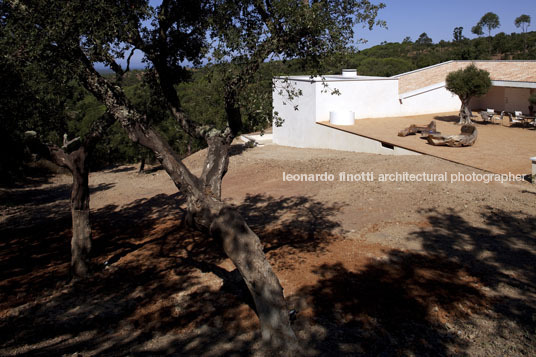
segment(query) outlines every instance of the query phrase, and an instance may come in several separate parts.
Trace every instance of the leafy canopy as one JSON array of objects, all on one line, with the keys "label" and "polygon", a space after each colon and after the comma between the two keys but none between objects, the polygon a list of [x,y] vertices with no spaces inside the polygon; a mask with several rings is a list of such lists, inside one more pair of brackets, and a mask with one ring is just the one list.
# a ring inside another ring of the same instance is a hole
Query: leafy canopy
[{"label": "leafy canopy", "polygon": [[521,27],[523,32],[526,32],[528,27],[529,27],[531,22],[531,17],[528,15],[525,14],[521,15],[515,19],[515,25],[518,29],[519,28]]},{"label": "leafy canopy", "polygon": [[499,27],[500,27],[500,23],[498,15],[492,12],[488,12],[480,19],[479,23],[482,27],[486,27],[488,30],[488,36],[490,36],[491,30],[493,30]]},{"label": "leafy canopy", "polygon": [[419,37],[415,42],[416,44],[426,46],[430,45],[433,43],[432,39],[428,36],[426,32],[422,32]]},{"label": "leafy canopy", "polygon": [[464,38],[463,33],[462,35],[463,29],[463,27],[455,27],[453,31],[453,38],[454,42],[459,42],[463,40]]},{"label": "leafy canopy", "polygon": [[[222,118],[217,118],[214,123],[228,123],[233,126],[228,119],[230,113],[236,114],[236,108],[256,103],[248,94],[248,86],[258,80],[259,68],[266,60],[303,58],[313,64],[318,64],[331,54],[349,49],[354,42],[355,29],[358,24],[368,28],[385,23],[376,19],[378,11],[385,6],[365,0],[316,1],[278,0],[267,1],[249,0],[236,1],[222,0],[183,1],[163,0],[158,3],[140,0],[74,0],[70,1],[50,0],[21,1],[7,0],[2,14],[11,36],[5,41],[15,61],[24,59],[39,62],[44,70],[53,70],[61,73],[66,78],[78,77],[85,67],[82,57],[86,57],[92,66],[102,62],[118,73],[124,70],[118,63],[118,59],[128,58],[134,49],[142,51],[149,75],[147,82],[152,84],[154,95],[164,97],[176,113],[182,106],[175,87],[188,79],[188,66],[207,63],[217,64],[219,72],[213,77],[224,82],[222,93],[227,107]],[[261,109],[267,114],[272,110]]]},{"label": "leafy canopy", "polygon": [[483,35],[483,31],[482,24],[479,23],[477,24],[471,28],[471,32],[476,35],[479,36]]},{"label": "leafy canopy", "polygon": [[491,87],[491,81],[489,72],[479,69],[473,64],[472,64],[464,69],[462,69],[449,73],[446,78],[446,89],[458,96],[462,102],[466,103],[471,97],[485,95]]}]

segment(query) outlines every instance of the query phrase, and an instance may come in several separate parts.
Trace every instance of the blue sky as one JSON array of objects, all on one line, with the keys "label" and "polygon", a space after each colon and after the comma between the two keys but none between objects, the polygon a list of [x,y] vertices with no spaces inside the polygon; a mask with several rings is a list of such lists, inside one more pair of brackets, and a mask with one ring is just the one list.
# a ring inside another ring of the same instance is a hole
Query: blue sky
[{"label": "blue sky", "polygon": [[[536,31],[536,0],[448,0],[444,1],[438,0],[383,0],[387,7],[379,12],[379,18],[387,22],[387,29],[377,28],[371,30],[358,28],[356,37],[366,39],[368,43],[359,45],[358,49],[363,49],[377,45],[384,41],[391,42],[400,42],[408,35],[414,41],[425,31],[435,44],[441,40],[451,41],[454,27],[463,26],[463,35],[470,38],[476,37],[471,33],[471,28],[477,23],[484,14],[490,11],[496,13],[500,19],[501,26],[491,34],[504,32],[508,34],[521,31],[514,24],[514,19],[524,13],[531,16],[532,23],[528,30]],[[131,62],[131,68],[143,68],[144,66],[141,62],[141,52],[137,51]],[[160,1],[152,0],[151,5],[157,5]]]},{"label": "blue sky", "polygon": [[448,0],[444,1],[432,0],[382,0],[387,6],[379,14],[380,18],[386,21],[388,29],[380,29],[376,28],[371,31],[367,29],[358,29],[357,36],[368,40],[367,44],[358,46],[362,49],[376,45],[384,41],[391,42],[400,42],[408,35],[414,41],[425,31],[435,44],[441,40],[448,41],[452,40],[453,29],[459,26],[463,27],[463,35],[470,38],[476,37],[471,33],[471,28],[477,23],[484,14],[490,11],[496,13],[499,17],[501,25],[497,30],[492,31],[492,35],[501,32],[509,33],[521,31],[514,24],[514,19],[523,14],[531,16],[531,25],[527,31],[536,31],[536,0]]}]

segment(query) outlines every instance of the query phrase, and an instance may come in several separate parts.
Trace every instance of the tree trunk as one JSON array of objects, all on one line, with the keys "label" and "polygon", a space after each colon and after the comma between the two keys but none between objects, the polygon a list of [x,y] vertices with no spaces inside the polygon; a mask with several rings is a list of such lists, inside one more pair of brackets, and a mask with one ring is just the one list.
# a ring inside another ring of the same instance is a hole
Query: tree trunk
[{"label": "tree trunk", "polygon": [[85,210],[79,210],[71,209],[72,217],[72,228],[71,251],[71,268],[73,276],[80,277],[84,277],[88,275],[88,271],[89,255],[91,251],[91,230],[89,218],[89,209]]},{"label": "tree trunk", "polygon": [[142,173],[144,170],[146,158],[145,156],[142,156],[140,163],[140,164],[139,168],[138,173]]},{"label": "tree trunk", "polygon": [[88,272],[89,255],[91,251],[92,242],[91,241],[91,230],[89,216],[89,188],[88,183],[89,169],[85,163],[86,155],[82,148],[70,154],[73,156],[74,169],[72,173],[73,177],[73,183],[71,197],[72,231],[71,248],[71,267],[73,276],[79,277],[83,277],[87,276]]},{"label": "tree trunk", "polygon": [[204,191],[209,193],[220,201],[221,198],[221,188],[222,180],[228,170],[230,144],[229,140],[218,136],[207,138],[208,147],[207,150],[207,154],[201,176],[201,179],[204,184]]},{"label": "tree trunk", "polygon": [[151,128],[146,129],[139,125],[131,125],[125,127],[132,138],[153,151],[178,188],[187,195],[187,221],[222,242],[224,252],[234,263],[244,280],[254,300],[261,327],[262,338],[266,347],[276,354],[280,353],[287,356],[298,354],[299,350],[297,339],[291,327],[282,287],[264,254],[262,245],[258,237],[249,227],[245,221],[235,209],[221,202],[221,180],[227,169],[229,143],[217,137],[206,139],[209,144],[207,159],[200,179],[191,174],[178,159],[166,142]]},{"label": "tree trunk", "polygon": [[277,277],[273,271],[263,252],[263,248],[259,238],[249,227],[241,216],[232,208],[224,206],[213,219],[210,229],[211,235],[216,239],[220,239],[226,254],[234,263],[244,280],[254,300],[261,326],[262,341],[274,354],[279,352],[285,355],[297,354],[299,350],[297,339],[290,325],[288,310],[281,286]]},{"label": "tree trunk", "polygon": [[459,114],[460,120],[458,124],[463,125],[468,124],[472,124],[471,116],[471,112],[469,108],[469,103],[470,99],[463,99],[462,102]]},{"label": "tree trunk", "polygon": [[[126,131],[130,139],[151,150],[180,191],[187,197],[188,211],[191,222],[204,231],[221,240],[225,252],[238,268],[254,299],[261,326],[263,340],[276,354],[291,355],[296,354],[298,349],[297,339],[291,328],[288,312],[280,283],[264,255],[260,241],[237,211],[221,202],[221,181],[227,169],[229,152],[232,136],[229,129],[223,132],[212,130],[205,132],[204,136],[209,146],[207,159],[201,178],[196,177],[187,168],[165,140],[147,124],[146,118],[129,105],[128,100],[120,88],[113,86],[98,74],[81,51],[81,61],[86,64],[81,78],[86,88],[100,100]],[[185,123],[188,134],[195,130],[189,123]],[[183,116],[177,116],[183,121],[187,121]]]},{"label": "tree trunk", "polygon": [[[46,147],[45,153],[53,161],[60,166],[68,168],[72,175],[73,180],[71,195],[72,234],[71,243],[71,272],[74,277],[85,277],[89,272],[89,257],[92,245],[91,238],[91,230],[89,216],[90,212],[89,203],[90,196],[89,189],[89,161],[96,144],[104,134],[108,127],[113,124],[114,118],[106,113],[102,116],[92,123],[90,130],[84,139],[77,138],[70,141],[67,140],[67,133],[64,137],[64,145],[60,148],[54,145],[40,145]],[[66,151],[78,147],[68,154]]]}]

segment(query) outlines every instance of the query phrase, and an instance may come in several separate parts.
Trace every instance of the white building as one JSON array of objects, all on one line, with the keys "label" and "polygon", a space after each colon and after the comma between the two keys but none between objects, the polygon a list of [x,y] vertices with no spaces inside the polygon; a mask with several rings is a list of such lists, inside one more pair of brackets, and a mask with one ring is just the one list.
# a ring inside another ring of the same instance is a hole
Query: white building
[{"label": "white building", "polygon": [[[413,152],[399,147],[386,148],[376,140],[355,135],[321,125],[316,123],[330,120],[330,112],[343,117],[352,111],[354,119],[397,117],[458,111],[461,104],[457,96],[446,90],[445,79],[448,73],[465,67],[472,63],[478,67],[488,71],[492,80],[492,87],[488,94],[471,102],[472,109],[481,109],[492,108],[498,111],[521,111],[528,114],[528,97],[536,91],[536,61],[451,61],[391,77],[357,76],[355,70],[344,70],[342,75],[329,75],[312,79],[308,76],[278,77],[274,79],[275,87],[273,95],[274,110],[284,121],[281,126],[273,125],[273,142],[282,145],[296,147],[322,148],[384,154],[413,154]],[[293,89],[301,91],[301,95],[290,101],[281,89],[290,84]],[[339,94],[332,94],[332,90],[337,90]]]}]

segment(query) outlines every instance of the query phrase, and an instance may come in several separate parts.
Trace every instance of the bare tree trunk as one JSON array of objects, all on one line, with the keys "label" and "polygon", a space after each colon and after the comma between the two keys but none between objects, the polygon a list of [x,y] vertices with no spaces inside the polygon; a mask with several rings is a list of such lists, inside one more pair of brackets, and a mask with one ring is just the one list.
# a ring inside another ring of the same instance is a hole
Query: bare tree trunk
[{"label": "bare tree trunk", "polygon": [[[154,130],[135,124],[124,126],[131,138],[135,138],[142,145],[154,151],[156,156],[179,189],[186,194],[188,204],[187,221],[222,242],[224,252],[233,262],[242,276],[254,300],[261,327],[263,342],[272,352],[290,356],[299,353],[299,346],[295,335],[290,325],[288,310],[281,285],[264,254],[262,245],[258,237],[249,227],[245,221],[235,209],[221,202],[221,180],[228,167],[228,151],[230,143],[218,137],[208,138],[209,147],[203,173],[200,178],[193,176],[179,160],[167,143]],[[126,122],[125,117],[121,122]]]},{"label": "bare tree trunk", "polygon": [[472,124],[471,116],[471,112],[469,108],[469,100],[465,99],[467,100],[462,100],[462,102],[459,114],[460,120],[458,124],[463,125],[468,124]]},{"label": "bare tree trunk", "polygon": [[144,170],[146,158],[145,156],[142,156],[140,163],[140,164],[139,168],[138,173],[142,173]]},{"label": "bare tree trunk", "polygon": [[71,264],[72,274],[77,277],[85,277],[88,273],[88,269],[89,257],[92,245],[91,238],[91,230],[89,216],[90,212],[89,205],[89,187],[88,183],[89,169],[85,163],[86,159],[85,150],[80,149],[70,155],[76,153],[73,158],[74,167],[73,176],[73,183],[71,197],[72,231],[71,248]]},{"label": "bare tree trunk", "polygon": [[283,351],[283,355],[291,355],[297,353],[299,348],[296,337],[290,325],[287,307],[282,288],[277,277],[273,271],[263,252],[263,247],[258,237],[249,227],[241,216],[234,210],[228,207],[223,207],[213,220],[210,229],[213,237],[222,241],[224,251],[237,267],[245,282],[254,300],[261,327],[262,340],[272,352]]},{"label": "bare tree trunk", "polygon": [[[221,183],[228,166],[229,148],[232,138],[230,128],[224,131],[200,129],[209,146],[203,172],[200,178],[192,174],[164,139],[148,125],[145,117],[130,106],[123,92],[109,83],[96,72],[85,56],[81,53],[81,60],[86,65],[81,77],[86,88],[96,96],[123,127],[131,140],[151,150],[180,191],[187,197],[188,213],[187,221],[221,241],[225,252],[234,263],[244,279],[255,302],[260,323],[263,340],[274,354],[293,355],[298,351],[297,339],[290,325],[290,321],[281,285],[265,256],[259,239],[235,209],[224,204],[221,200]],[[179,121],[183,121],[186,132],[191,133],[196,130],[177,108],[171,107],[172,113]],[[171,85],[170,90],[175,90]]]},{"label": "bare tree trunk", "polygon": [[92,244],[91,239],[91,230],[89,216],[89,170],[87,148],[83,143],[78,149],[68,154],[64,151],[68,148],[61,149],[55,146],[50,146],[49,148],[51,159],[58,165],[68,168],[72,175],[73,179],[70,202],[71,206],[72,226],[71,251],[71,272],[74,277],[84,277],[88,275],[89,269],[89,256]]},{"label": "bare tree trunk", "polygon": [[[89,216],[90,212],[89,202],[90,198],[89,187],[89,160],[95,146],[98,141],[104,134],[106,130],[113,122],[113,117],[107,114],[104,114],[92,124],[89,132],[82,141],[79,137],[68,142],[65,133],[64,140],[64,145],[60,148],[54,145],[50,145],[46,147],[46,153],[52,161],[61,166],[68,168],[72,175],[73,179],[70,202],[71,206],[72,226],[71,251],[71,272],[74,277],[84,277],[88,275],[89,271],[89,260],[92,246],[90,220]],[[78,147],[70,153],[67,152],[73,146]]]},{"label": "bare tree trunk", "polygon": [[[264,254],[262,243],[256,234],[252,231],[243,218],[237,211],[218,200],[218,204],[208,200],[203,202],[188,205],[188,210],[195,222],[199,222],[203,225],[209,225],[209,231],[212,237],[221,241],[226,255],[231,259],[243,278],[254,300],[261,327],[262,340],[273,353],[283,351],[284,355],[292,355],[299,351],[297,339],[290,325],[288,310],[281,285]],[[230,143],[219,137],[213,137],[206,140],[209,144],[208,151],[201,179],[204,184],[204,192],[210,192],[214,198],[221,199],[221,187],[222,179],[228,169]],[[204,222],[203,212],[212,211],[209,221]],[[196,207],[202,207],[201,212],[196,211]]]}]

